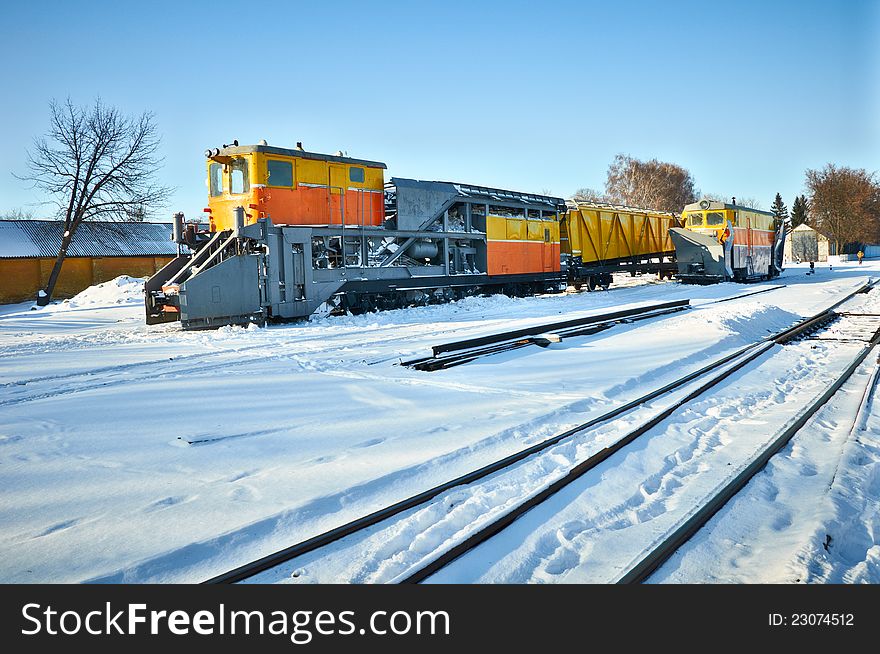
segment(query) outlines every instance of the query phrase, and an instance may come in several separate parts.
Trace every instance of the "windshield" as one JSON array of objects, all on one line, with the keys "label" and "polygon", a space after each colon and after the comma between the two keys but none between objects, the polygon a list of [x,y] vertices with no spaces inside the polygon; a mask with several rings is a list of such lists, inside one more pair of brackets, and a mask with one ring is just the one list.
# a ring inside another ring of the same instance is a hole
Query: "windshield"
[{"label": "windshield", "polygon": [[721,212],[708,212],[706,215],[706,224],[710,226],[720,226],[724,224],[724,214]]},{"label": "windshield", "polygon": [[230,194],[239,194],[247,192],[249,188],[248,165],[246,159],[236,159],[231,163],[230,182]]},{"label": "windshield", "polygon": [[210,196],[215,197],[219,196],[223,193],[222,178],[222,165],[218,163],[212,163],[209,168],[209,176]]},{"label": "windshield", "polygon": [[703,216],[702,212],[693,212],[688,214],[687,219],[687,224],[690,226],[703,226]]}]

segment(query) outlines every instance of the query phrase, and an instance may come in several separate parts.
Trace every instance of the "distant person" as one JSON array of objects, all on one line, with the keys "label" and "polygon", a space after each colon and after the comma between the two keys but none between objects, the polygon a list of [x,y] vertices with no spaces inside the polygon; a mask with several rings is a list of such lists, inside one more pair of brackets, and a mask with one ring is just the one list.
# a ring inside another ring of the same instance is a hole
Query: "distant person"
[{"label": "distant person", "polygon": [[860,266],[864,257],[864,252],[861,250],[859,250],[857,254],[858,262]]},{"label": "distant person", "polygon": [[815,272],[815,262],[811,260],[809,263],[809,267],[810,269],[808,273],[809,274],[814,274]]}]

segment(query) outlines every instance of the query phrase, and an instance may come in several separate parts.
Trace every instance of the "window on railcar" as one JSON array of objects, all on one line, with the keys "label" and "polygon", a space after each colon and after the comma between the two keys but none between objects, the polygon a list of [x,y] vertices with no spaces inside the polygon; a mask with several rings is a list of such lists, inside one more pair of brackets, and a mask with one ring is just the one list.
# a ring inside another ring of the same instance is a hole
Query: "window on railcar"
[{"label": "window on railcar", "polygon": [[236,159],[231,163],[230,180],[230,194],[239,194],[246,193],[249,189],[248,165],[246,159]]},{"label": "window on railcar", "polygon": [[490,215],[509,218],[521,218],[525,217],[525,211],[521,208],[509,207],[497,205],[489,205],[489,211]]},{"label": "window on railcar", "polygon": [[365,180],[365,172],[363,168],[355,167],[349,167],[349,177],[351,182],[356,183],[363,183]]},{"label": "window on railcar", "polygon": [[269,159],[267,162],[267,168],[268,178],[267,182],[269,186],[282,187],[293,187],[293,162]]},{"label": "window on railcar", "polygon": [[222,165],[219,163],[212,163],[209,167],[209,191],[211,197],[216,197],[222,195],[223,191],[222,178]]},{"label": "window on railcar", "polygon": [[687,219],[687,224],[690,226],[703,226],[703,216],[702,212],[693,212],[688,214]]},{"label": "window on railcar", "polygon": [[724,224],[724,214],[721,212],[707,212],[706,217],[706,222],[707,226],[720,226]]}]

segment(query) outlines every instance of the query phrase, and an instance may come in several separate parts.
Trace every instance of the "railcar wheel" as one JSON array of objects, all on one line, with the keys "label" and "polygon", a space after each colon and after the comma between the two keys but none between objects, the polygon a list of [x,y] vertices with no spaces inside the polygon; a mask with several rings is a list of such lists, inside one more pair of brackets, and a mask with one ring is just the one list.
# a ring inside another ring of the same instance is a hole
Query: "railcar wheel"
[{"label": "railcar wheel", "polygon": [[587,288],[590,293],[596,289],[596,280],[594,276],[589,276],[587,279]]}]

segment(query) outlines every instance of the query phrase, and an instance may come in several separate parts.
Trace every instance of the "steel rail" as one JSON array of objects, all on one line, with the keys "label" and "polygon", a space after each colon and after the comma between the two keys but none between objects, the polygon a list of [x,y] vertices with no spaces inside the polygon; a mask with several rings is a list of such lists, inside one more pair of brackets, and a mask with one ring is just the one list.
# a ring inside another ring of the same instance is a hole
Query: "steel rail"
[{"label": "steel rail", "polygon": [[443,344],[432,347],[434,356],[447,352],[456,351],[537,335],[542,333],[624,318],[641,314],[650,311],[679,307],[686,307],[691,300],[679,300],[651,305],[636,307],[631,309],[614,311],[603,314],[597,314],[569,320],[550,323],[453,342]]},{"label": "steel rail", "polygon": [[865,431],[871,405],[880,373],[880,357],[878,357],[868,381],[864,392],[860,402],[860,405],[852,425],[851,434],[860,431]]},{"label": "steel rail", "polygon": [[[765,293],[787,287],[787,285],[783,284],[767,288],[740,294],[708,302],[707,305],[721,303],[747,297],[754,295]],[[706,306],[704,305],[696,305],[699,306]]]},{"label": "steel rail", "polygon": [[522,348],[531,345],[545,346],[541,335],[548,333],[554,333],[563,338],[591,335],[608,329],[617,324],[629,323],[685,310],[692,307],[703,308],[710,305],[743,298],[784,288],[785,284],[768,288],[735,295],[692,306],[691,300],[675,301],[603,314],[596,314],[582,318],[545,324],[432,346],[433,355],[406,361],[399,364],[423,371],[430,372],[449,368],[471,362],[481,357]]},{"label": "steel rail", "polygon": [[[765,337],[655,390],[588,421],[511,455],[342,525],[213,577],[203,582],[207,584],[237,583],[379,523],[420,505],[455,487],[470,484],[511,466],[558,443],[564,439],[616,417],[660,396],[668,393],[748,353],[754,349],[760,349],[756,355],[749,354],[749,360],[737,365],[736,370],[775,345],[781,339],[792,339],[834,318],[833,309],[863,290],[863,286],[830,307],[776,334]],[[419,581],[422,577],[417,572],[402,581]]]},{"label": "steel rail", "polygon": [[758,347],[765,342],[760,341],[744,347],[702,368],[649,393],[626,403],[604,414],[499,460],[393,504],[333,529],[209,579],[203,583],[236,583],[297,557],[312,551],[420,505],[453,488],[472,483],[504,469],[565,439],[589,428],[612,419],[649,401],[674,390],[711,370],[740,356],[752,348]]},{"label": "steel rail", "polygon": [[747,466],[677,529],[632,566],[617,581],[622,584],[639,583],[646,579],[709,521],[717,512],[743,489],[755,475],[765,467],[769,460],[785,447],[806,422],[828,402],[851,376],[880,341],[880,333],[878,331],[831,386],[807,407]]},{"label": "steel rail", "polygon": [[767,352],[778,344],[783,344],[799,336],[806,331],[817,328],[835,318],[832,312],[807,320],[767,341],[761,342],[756,350],[739,359],[736,363],[698,387],[621,438],[571,468],[568,472],[510,511],[458,543],[426,565],[400,579],[399,583],[417,583],[423,580],[507,527],[520,517],[581,477],[599,465],[665,420],[676,411],[706,392]]},{"label": "steel rail", "polygon": [[[784,288],[787,285],[778,285],[769,288],[752,291],[710,301],[700,305],[692,305],[690,300],[673,301],[638,307],[631,309],[593,315],[571,320],[551,323],[457,341],[433,346],[432,351],[434,356],[448,352],[463,350],[490,344],[567,329],[599,322],[605,322],[631,316],[637,316],[650,311],[657,311],[669,308],[688,308],[694,306],[701,307],[743,298]],[[404,365],[412,363],[407,361]]]},{"label": "steel rail", "polygon": [[545,346],[549,343],[546,336],[551,333],[555,334],[560,339],[594,334],[609,329],[618,324],[627,324],[685,310],[688,306],[677,306],[671,308],[652,310],[637,314],[602,322],[592,322],[582,326],[575,326],[564,330],[548,331],[537,331],[533,335],[516,340],[504,342],[479,348],[471,349],[441,357],[428,357],[404,363],[418,370],[430,372],[453,367],[474,361],[479,358],[513,350],[532,345]]}]

